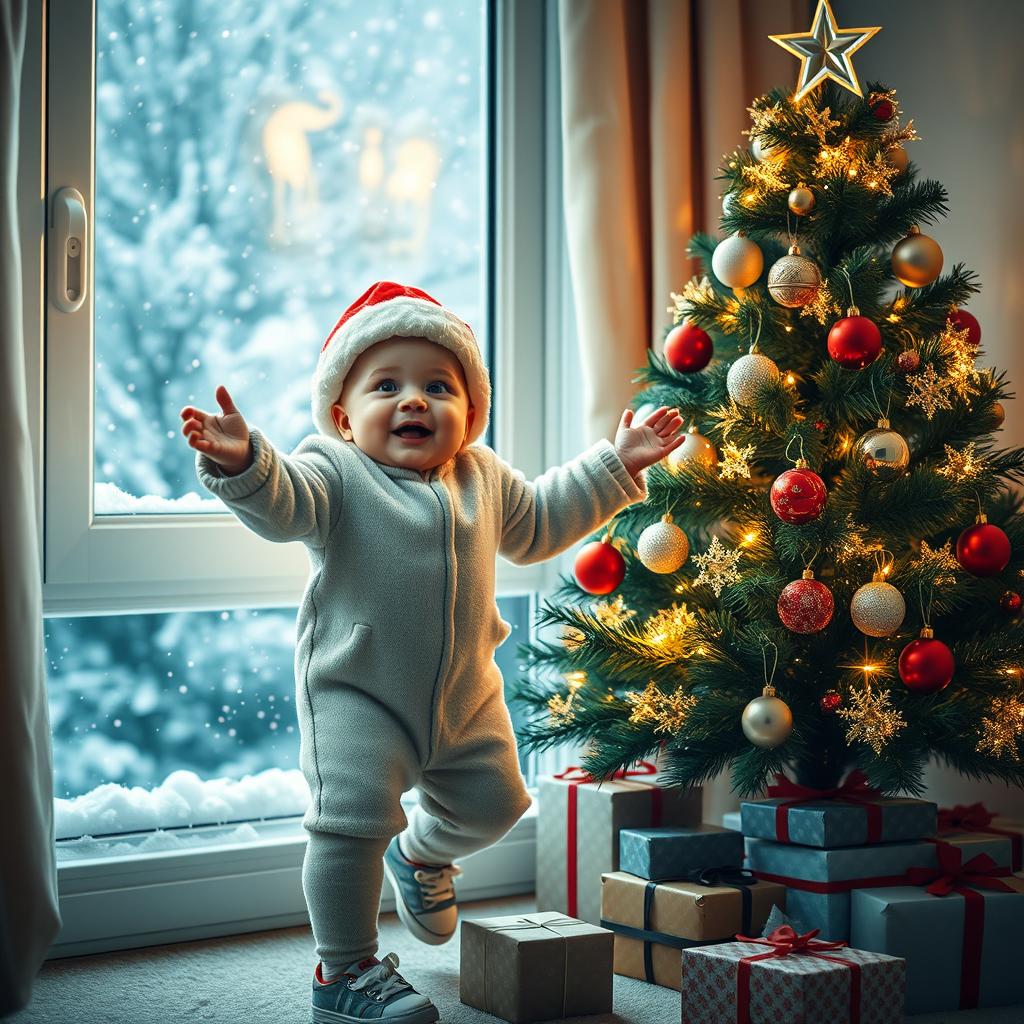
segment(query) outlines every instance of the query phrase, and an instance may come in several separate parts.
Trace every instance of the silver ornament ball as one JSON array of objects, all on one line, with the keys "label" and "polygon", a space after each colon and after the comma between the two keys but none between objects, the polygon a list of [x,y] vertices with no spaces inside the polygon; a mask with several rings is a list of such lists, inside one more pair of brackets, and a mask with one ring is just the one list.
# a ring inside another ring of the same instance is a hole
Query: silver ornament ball
[{"label": "silver ornament ball", "polygon": [[806,185],[801,184],[791,190],[788,196],[788,209],[797,216],[805,216],[811,213],[814,208],[816,200],[814,194]]},{"label": "silver ornament ball", "polygon": [[684,564],[689,554],[689,543],[685,533],[678,527],[673,524],[671,515],[666,514],[660,522],[652,524],[643,530],[638,539],[636,548],[639,559],[646,568],[655,573],[666,574],[675,572]]},{"label": "silver ornament ball", "polygon": [[907,440],[900,434],[889,427],[888,421],[882,420],[877,427],[864,433],[855,443],[854,450],[859,461],[880,480],[887,481],[895,480],[906,472],[911,458],[910,447]]},{"label": "silver ornament ball", "polygon": [[921,233],[918,227],[913,225],[909,234],[894,247],[891,259],[893,272],[896,278],[907,287],[918,288],[929,284],[936,280],[941,272],[944,258],[941,248],[934,239]]},{"label": "silver ornament ball", "polygon": [[746,705],[741,717],[741,724],[744,735],[753,745],[763,748],[774,748],[784,743],[792,731],[793,723],[792,712],[787,704],[775,695],[772,687],[766,687],[763,695],[756,698]]},{"label": "silver ornament ball", "polygon": [[711,470],[718,464],[718,455],[713,443],[694,429],[686,433],[684,442],[667,455],[668,465],[672,468],[688,464],[700,464]]},{"label": "silver ornament ball", "polygon": [[851,600],[850,611],[852,621],[858,630],[868,636],[880,638],[889,636],[897,630],[904,620],[906,609],[904,598],[898,589],[882,579],[881,574],[876,574],[873,581],[862,586],[856,591]]},{"label": "silver ornament ball", "polygon": [[777,365],[769,358],[759,353],[750,353],[739,358],[732,364],[727,375],[727,389],[731,398],[739,405],[751,405],[756,401],[761,392],[779,380],[781,375]]},{"label": "silver ornament ball", "polygon": [[798,308],[804,306],[815,298],[821,284],[821,274],[817,264],[813,260],[801,255],[799,247],[794,244],[787,255],[780,258],[770,268],[767,280],[767,287],[770,294],[777,303],[788,308]]},{"label": "silver ornament ball", "polygon": [[730,214],[733,210],[736,200],[736,194],[730,190],[722,196],[722,209],[724,214]]},{"label": "silver ornament ball", "polygon": [[712,269],[715,276],[721,283],[731,288],[745,288],[757,281],[763,270],[763,254],[759,246],[748,238],[737,232],[719,242],[712,255]]}]

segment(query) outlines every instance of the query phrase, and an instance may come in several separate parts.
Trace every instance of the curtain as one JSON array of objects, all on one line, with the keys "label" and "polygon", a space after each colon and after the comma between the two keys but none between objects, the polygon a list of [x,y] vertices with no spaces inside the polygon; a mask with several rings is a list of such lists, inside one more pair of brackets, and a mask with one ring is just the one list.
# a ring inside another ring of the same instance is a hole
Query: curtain
[{"label": "curtain", "polygon": [[0,745],[0,895],[0,1016],[6,1016],[29,1004],[34,978],[59,927],[54,839],[52,754],[44,671],[42,599],[32,451],[28,423],[22,316],[22,288],[17,209],[18,133],[19,94],[28,0],[8,0],[0,6],[0,195],[4,211],[0,225],[0,448],[5,454],[7,478],[0,494],[0,577]]},{"label": "curtain", "polygon": [[[635,371],[646,364],[648,346],[660,350],[664,333],[672,323],[671,298],[700,267],[684,253],[690,237],[697,231],[717,232],[722,203],[716,179],[723,155],[750,141],[740,133],[751,124],[747,110],[755,98],[775,86],[791,87],[796,81],[798,61],[768,39],[768,35],[806,30],[811,23],[811,4],[805,0],[559,0],[563,194],[567,246],[576,318],[586,444],[602,437],[612,439],[621,413],[635,392]],[[719,821],[723,812],[737,806],[724,776],[705,788],[704,820]]]}]

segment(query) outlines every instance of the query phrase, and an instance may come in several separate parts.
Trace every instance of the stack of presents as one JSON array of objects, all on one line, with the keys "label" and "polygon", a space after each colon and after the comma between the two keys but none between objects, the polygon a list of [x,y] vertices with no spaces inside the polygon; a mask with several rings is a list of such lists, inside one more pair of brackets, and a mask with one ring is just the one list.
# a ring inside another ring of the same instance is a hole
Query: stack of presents
[{"label": "stack of presents", "polygon": [[461,1000],[516,1024],[611,1012],[613,973],[680,991],[682,1022],[758,1024],[788,1019],[844,1024],[902,1022],[904,1014],[1024,1003],[1024,971],[1019,968],[1014,928],[1024,923],[1024,874],[1020,874],[1024,825],[995,818],[980,805],[941,811],[929,801],[882,797],[855,771],[836,790],[814,791],[779,776],[767,799],[742,802],[735,829],[701,823],[701,792],[663,787],[652,764],[598,782],[576,767],[539,782],[536,914],[462,922]]}]

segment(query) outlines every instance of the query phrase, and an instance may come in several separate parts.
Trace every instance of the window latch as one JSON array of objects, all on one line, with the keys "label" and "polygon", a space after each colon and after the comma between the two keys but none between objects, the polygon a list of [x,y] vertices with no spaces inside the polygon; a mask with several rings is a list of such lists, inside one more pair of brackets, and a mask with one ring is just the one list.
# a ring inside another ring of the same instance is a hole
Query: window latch
[{"label": "window latch", "polygon": [[63,312],[72,313],[80,308],[86,296],[88,282],[87,278],[88,226],[84,199],[78,191],[71,187],[63,187],[54,194],[50,209],[50,246],[49,257],[51,270],[50,293],[54,305]]}]

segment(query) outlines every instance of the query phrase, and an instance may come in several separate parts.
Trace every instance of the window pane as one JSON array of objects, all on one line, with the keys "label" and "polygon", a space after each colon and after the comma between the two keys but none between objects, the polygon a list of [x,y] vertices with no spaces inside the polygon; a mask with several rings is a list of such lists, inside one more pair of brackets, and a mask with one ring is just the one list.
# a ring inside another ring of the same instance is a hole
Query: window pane
[{"label": "window pane", "polygon": [[[294,701],[295,608],[281,609],[59,618],[45,619],[44,630],[54,761],[56,835],[58,839],[303,815],[310,795],[299,767],[299,736]],[[529,597],[499,597],[499,612],[512,625],[512,633],[495,654],[509,692],[517,676],[516,646],[530,630]],[[510,708],[514,722],[524,714],[515,703]]]},{"label": "window pane", "polygon": [[192,0],[99,0],[97,7],[96,103],[94,500],[96,514],[225,511],[196,481],[193,451],[182,437],[179,410],[188,403],[216,413],[215,387],[224,382],[242,414],[287,452],[311,431],[310,382],[321,345],[341,312],[376,279],[397,280],[427,289],[474,327],[485,351],[485,132],[483,3],[455,0],[310,3],[306,0],[199,2]]}]

